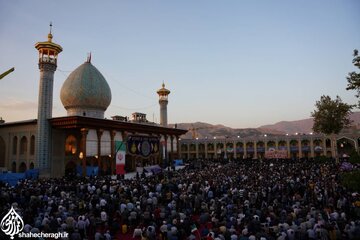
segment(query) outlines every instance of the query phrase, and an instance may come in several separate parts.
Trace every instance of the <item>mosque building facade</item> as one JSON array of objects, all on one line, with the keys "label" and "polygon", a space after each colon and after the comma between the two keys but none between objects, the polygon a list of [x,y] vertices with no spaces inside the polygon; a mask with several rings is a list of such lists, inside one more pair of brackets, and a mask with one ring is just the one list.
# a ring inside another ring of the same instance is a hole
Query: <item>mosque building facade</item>
[{"label": "mosque building facade", "polygon": [[265,134],[261,136],[245,137],[238,136],[230,137],[210,137],[190,139],[180,139],[180,158],[187,160],[196,159],[234,159],[232,160],[251,159],[282,158],[291,159],[313,159],[317,157],[324,156],[328,158],[339,158],[348,157],[354,152],[359,153],[360,139],[360,129],[356,127],[345,129],[339,134],[331,136],[320,134],[311,133],[307,134],[299,134],[269,135]]},{"label": "mosque building facade", "polygon": [[57,59],[62,47],[52,41],[53,36],[50,30],[48,41],[36,43],[35,47],[39,52],[39,65],[40,73],[38,115],[38,119],[4,123],[0,123],[0,169],[15,172],[23,172],[28,169],[38,168],[42,177],[59,177],[80,167],[84,176],[88,166],[97,166],[101,174],[115,174],[117,150],[115,146],[119,142],[126,146],[125,169],[129,171],[135,170],[136,166],[154,165],[167,166],[171,161],[179,156],[178,139],[186,130],[167,127],[167,108],[169,90],[166,89],[164,84],[157,92],[159,96],[161,125],[146,120],[146,115],[141,113],[134,113],[131,120],[125,117],[115,116],[110,120],[104,118],[105,112],[111,102],[111,88],[101,73],[91,62],[91,56],[81,65],[72,72],[65,81],[61,89],[60,98],[63,105],[67,112],[67,116],[53,118],[52,113],[54,73],[57,67]]}]

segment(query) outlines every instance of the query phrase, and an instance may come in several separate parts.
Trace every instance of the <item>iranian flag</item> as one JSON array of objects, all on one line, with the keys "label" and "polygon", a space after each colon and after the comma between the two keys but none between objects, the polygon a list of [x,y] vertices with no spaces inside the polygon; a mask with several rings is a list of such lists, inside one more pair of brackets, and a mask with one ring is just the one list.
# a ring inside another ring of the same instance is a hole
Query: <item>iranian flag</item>
[{"label": "iranian flag", "polygon": [[124,170],[125,165],[126,147],[126,146],[123,141],[115,141],[115,145],[116,161],[116,174],[123,175],[125,174],[125,168]]}]

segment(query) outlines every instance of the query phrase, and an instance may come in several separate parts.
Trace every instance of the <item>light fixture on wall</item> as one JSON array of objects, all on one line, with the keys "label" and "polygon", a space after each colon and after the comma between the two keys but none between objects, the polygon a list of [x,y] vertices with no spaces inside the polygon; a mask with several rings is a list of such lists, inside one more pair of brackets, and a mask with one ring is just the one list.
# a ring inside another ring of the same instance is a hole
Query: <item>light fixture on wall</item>
[{"label": "light fixture on wall", "polygon": [[83,157],[83,152],[80,152],[79,154],[79,158],[82,159],[83,159],[84,155]]}]

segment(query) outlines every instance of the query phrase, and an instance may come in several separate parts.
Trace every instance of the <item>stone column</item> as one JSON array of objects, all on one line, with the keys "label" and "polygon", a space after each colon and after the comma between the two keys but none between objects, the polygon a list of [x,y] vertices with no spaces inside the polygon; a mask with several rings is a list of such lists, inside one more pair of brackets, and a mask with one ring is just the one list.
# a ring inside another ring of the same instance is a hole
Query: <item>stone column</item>
[{"label": "stone column", "polygon": [[89,130],[87,128],[83,128],[79,131],[81,131],[81,140],[80,157],[79,155],[81,162],[82,160],[82,174],[85,178],[86,174],[86,143],[87,135]]},{"label": "stone column", "polygon": [[196,140],[195,145],[196,158],[198,159],[199,157],[199,151],[198,140]]},{"label": "stone column", "polygon": [[187,143],[187,158],[189,161],[190,157],[190,145],[191,144]]},{"label": "stone column", "polygon": [[245,140],[243,146],[243,152],[244,150],[243,155],[243,159],[246,159],[247,157],[247,145]]},{"label": "stone column", "polygon": [[234,141],[233,144],[233,152],[234,156],[233,154],[235,160],[236,158],[237,160],[237,156],[236,145],[236,141]]},{"label": "stone column", "polygon": [[115,174],[116,165],[116,161],[115,144],[115,139],[114,141],[116,133],[115,129],[110,131],[111,143],[111,156],[110,160],[111,166],[111,174]]},{"label": "stone column", "polygon": [[208,159],[208,144],[207,140],[204,144],[205,155],[205,159]]},{"label": "stone column", "polygon": [[163,159],[164,157],[163,161],[165,162],[166,167],[170,166],[169,165],[168,156],[167,151],[168,153],[167,146],[167,135],[164,135],[165,146],[163,148],[164,153],[163,154]]},{"label": "stone column", "polygon": [[173,161],[174,150],[173,146],[174,142],[173,141],[173,136],[170,136],[171,146],[171,150],[170,148],[171,151],[170,157],[171,156],[170,158],[171,162],[172,165]]},{"label": "stone column", "polygon": [[182,159],[182,155],[181,157],[182,154],[182,150],[180,155],[180,152],[181,148],[180,150],[179,136],[176,136],[176,140],[177,148],[176,148],[177,150],[177,154],[179,159]]},{"label": "stone column", "polygon": [[315,157],[314,150],[313,138],[310,138],[310,154],[311,156],[309,157],[314,158]]},{"label": "stone column", "polygon": [[302,158],[302,147],[301,140],[299,137],[298,141],[299,155],[299,159]]},{"label": "stone column", "polygon": [[257,159],[257,146],[256,141],[253,142],[254,146],[253,144],[254,148],[253,146],[254,151],[254,155],[253,159]]},{"label": "stone column", "polygon": [[217,144],[215,140],[214,145],[214,159],[217,159],[218,158],[217,151]]},{"label": "stone column", "polygon": [[286,145],[288,158],[291,158],[290,146],[290,142],[288,138],[286,141]]},{"label": "stone column", "polygon": [[97,138],[98,142],[97,147],[97,159],[99,171],[98,173],[100,174],[102,173],[102,169],[101,152],[101,137],[103,133],[103,129],[97,129]]}]

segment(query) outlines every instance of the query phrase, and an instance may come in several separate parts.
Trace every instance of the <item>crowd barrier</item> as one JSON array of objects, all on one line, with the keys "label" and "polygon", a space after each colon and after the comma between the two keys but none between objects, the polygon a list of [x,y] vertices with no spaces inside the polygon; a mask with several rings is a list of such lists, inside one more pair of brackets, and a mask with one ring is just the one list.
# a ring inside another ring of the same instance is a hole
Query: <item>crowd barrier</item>
[{"label": "crowd barrier", "polygon": [[[86,176],[97,176],[98,174],[99,168],[97,167],[87,166],[86,169]],[[80,166],[78,165],[76,169],[77,170],[77,174],[81,176],[82,176],[82,166]]]},{"label": "crowd barrier", "polygon": [[27,179],[37,179],[39,175],[39,169],[32,169],[28,170],[23,173],[13,173],[9,172],[0,174],[0,181],[3,182],[7,183],[12,186],[15,186],[20,180]]}]

